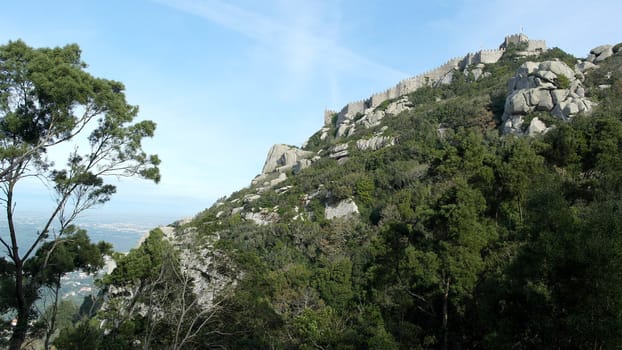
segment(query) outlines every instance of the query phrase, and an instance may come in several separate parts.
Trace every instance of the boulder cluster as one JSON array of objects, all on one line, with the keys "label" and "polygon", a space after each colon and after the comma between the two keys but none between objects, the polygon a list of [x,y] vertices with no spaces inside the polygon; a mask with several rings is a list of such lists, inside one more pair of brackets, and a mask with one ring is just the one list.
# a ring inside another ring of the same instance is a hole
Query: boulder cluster
[{"label": "boulder cluster", "polygon": [[[351,115],[353,114],[344,114],[340,115],[337,121],[337,128],[336,137],[347,137],[353,134],[357,127],[370,128],[380,125],[382,119],[387,116],[396,115],[413,107],[407,96],[402,96],[402,97],[387,104],[385,108],[377,107],[372,107],[368,108],[361,114]],[[322,134],[321,139],[325,139],[329,129],[326,129],[325,134]]]},{"label": "boulder cluster", "polygon": [[586,59],[587,62],[596,63],[600,62],[606,59],[620,51],[622,47],[618,45],[614,46],[610,45],[602,45],[592,49],[589,56]]},{"label": "boulder cluster", "polygon": [[[542,62],[526,62],[518,69],[517,73],[508,83],[509,94],[506,99],[504,113],[502,118],[503,124],[503,131],[507,133],[523,133],[524,116],[535,111],[545,111],[562,120],[568,120],[580,112],[590,112],[592,108],[592,102],[585,97],[585,90],[582,84],[583,75],[576,72],[562,61],[544,61]],[[532,133],[542,132],[546,131],[546,126],[542,127],[543,123],[535,117],[530,128]]]},{"label": "boulder cluster", "polygon": [[314,154],[308,151],[305,151],[296,147],[282,144],[274,144],[269,152],[262,171],[263,174],[273,172],[275,171],[282,172],[290,169],[297,165],[301,160],[309,158]]}]

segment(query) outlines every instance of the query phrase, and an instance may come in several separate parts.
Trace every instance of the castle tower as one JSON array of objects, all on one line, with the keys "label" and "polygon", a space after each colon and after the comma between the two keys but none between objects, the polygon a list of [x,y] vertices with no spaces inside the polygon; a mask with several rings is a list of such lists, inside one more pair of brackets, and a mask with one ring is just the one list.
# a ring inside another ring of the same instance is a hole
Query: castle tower
[{"label": "castle tower", "polygon": [[324,112],[324,125],[328,125],[332,123],[332,119],[333,115],[337,113],[337,112],[334,111],[329,109],[325,109]]}]

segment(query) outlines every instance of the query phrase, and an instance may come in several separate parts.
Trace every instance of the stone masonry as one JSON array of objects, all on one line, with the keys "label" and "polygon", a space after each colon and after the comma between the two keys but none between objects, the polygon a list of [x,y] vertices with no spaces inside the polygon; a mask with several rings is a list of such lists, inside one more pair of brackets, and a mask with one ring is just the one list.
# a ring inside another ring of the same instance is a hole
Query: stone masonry
[{"label": "stone masonry", "polygon": [[[536,54],[546,50],[546,44],[544,40],[532,40],[523,34],[515,34],[506,37],[498,49],[490,50],[481,50],[477,52],[468,54],[463,57],[454,58],[437,68],[422,74],[400,81],[397,85],[382,92],[374,94],[366,99],[349,103],[338,112],[337,127],[345,121],[352,119],[358,114],[362,114],[369,108],[374,108],[386,101],[411,93],[424,86],[433,86],[439,84],[446,84],[451,82],[451,75],[455,69],[463,70],[470,65],[485,64],[495,63],[501,58],[507,47],[511,44],[517,44],[521,42],[527,42],[527,50],[526,54]],[[331,111],[326,111],[324,118],[325,125],[331,121],[330,115]]]}]

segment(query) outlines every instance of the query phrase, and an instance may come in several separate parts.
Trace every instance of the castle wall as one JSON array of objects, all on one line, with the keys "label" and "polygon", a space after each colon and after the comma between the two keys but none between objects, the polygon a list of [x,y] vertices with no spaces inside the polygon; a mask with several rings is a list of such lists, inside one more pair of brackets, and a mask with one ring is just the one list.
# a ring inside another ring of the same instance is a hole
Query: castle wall
[{"label": "castle wall", "polygon": [[496,63],[502,56],[505,51],[505,50],[500,49],[498,50],[483,50],[478,52],[477,54],[478,62],[475,64],[482,63],[487,64]]},{"label": "castle wall", "polygon": [[461,62],[464,58],[454,58],[443,65],[437,68],[414,77],[408,78],[401,81],[395,86],[382,92],[372,95],[370,99],[369,107],[375,108],[380,105],[384,101],[397,98],[400,96],[411,93],[424,86],[430,84],[437,82],[454,69],[458,67],[459,62]]},{"label": "castle wall", "polygon": [[324,124],[327,125],[331,123],[332,121],[332,117],[336,112],[332,110],[326,109],[324,112]]},{"label": "castle wall", "polygon": [[519,34],[515,34],[506,36],[504,40],[504,42],[500,47],[500,49],[507,49],[507,47],[511,44],[516,45],[522,42],[525,42],[529,41],[528,37],[521,33]]},{"label": "castle wall", "polygon": [[528,51],[544,51],[547,49],[546,42],[545,40],[529,40],[528,43]]},{"label": "castle wall", "polygon": [[338,118],[337,124],[341,124],[345,119],[349,119],[353,117],[358,113],[364,113],[366,108],[366,104],[365,100],[361,100],[349,103],[340,111]]},{"label": "castle wall", "polygon": [[[424,86],[439,83],[446,83],[449,81],[448,76],[454,69],[464,70],[466,67],[480,63],[489,64],[497,62],[502,56],[509,44],[528,43],[528,51],[534,52],[546,50],[546,44],[544,40],[529,40],[526,35],[521,33],[512,35],[506,36],[503,42],[498,49],[488,50],[483,50],[460,57],[454,58],[435,69],[401,81],[393,87],[381,92],[374,94],[367,99],[349,103],[340,111],[337,123],[339,126],[344,120],[353,118],[358,113],[364,113],[367,108],[373,108],[377,107],[385,101],[398,98],[400,96],[411,93]],[[325,124],[328,124],[330,121],[325,114]]]}]

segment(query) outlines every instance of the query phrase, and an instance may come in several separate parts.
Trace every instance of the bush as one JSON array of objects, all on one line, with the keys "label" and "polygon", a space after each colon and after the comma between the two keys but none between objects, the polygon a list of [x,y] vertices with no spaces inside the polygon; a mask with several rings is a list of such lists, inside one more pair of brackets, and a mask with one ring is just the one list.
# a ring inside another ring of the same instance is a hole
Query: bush
[{"label": "bush", "polygon": [[570,87],[570,79],[564,75],[563,74],[559,74],[557,77],[557,84],[560,89],[569,89]]}]

